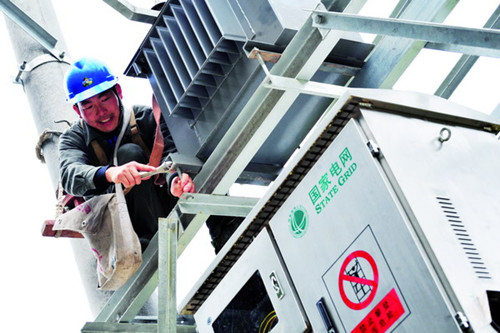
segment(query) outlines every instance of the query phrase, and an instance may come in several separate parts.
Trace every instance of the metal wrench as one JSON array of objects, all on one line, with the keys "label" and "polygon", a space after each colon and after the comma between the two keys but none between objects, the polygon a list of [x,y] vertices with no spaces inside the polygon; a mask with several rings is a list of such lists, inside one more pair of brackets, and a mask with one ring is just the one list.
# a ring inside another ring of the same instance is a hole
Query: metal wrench
[{"label": "metal wrench", "polygon": [[145,178],[158,174],[163,173],[167,173],[171,170],[174,165],[172,161],[166,161],[158,167],[155,171],[144,172],[140,172],[141,178]]}]

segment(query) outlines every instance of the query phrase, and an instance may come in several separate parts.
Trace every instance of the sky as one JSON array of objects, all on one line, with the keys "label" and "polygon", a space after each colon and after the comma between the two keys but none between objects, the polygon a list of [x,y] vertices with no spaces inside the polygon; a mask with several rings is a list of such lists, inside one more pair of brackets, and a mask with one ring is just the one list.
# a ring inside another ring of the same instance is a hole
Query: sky
[{"label": "sky", "polygon": [[[0,241],[4,273],[0,287],[0,317],[3,323],[23,327],[16,331],[29,332],[79,332],[85,323],[93,319],[83,289],[68,239],[43,238],[40,233],[43,221],[54,218],[56,200],[46,166],[36,159],[35,148],[38,136],[22,86],[11,82],[16,73],[18,64],[10,47],[10,42],[4,23],[0,22],[0,42],[3,46],[0,73],[0,88],[3,103],[4,123],[0,132],[0,150],[2,154],[3,196],[0,207],[0,219],[3,225]],[[121,74],[131,59],[149,29],[147,24],[129,21],[100,0],[54,0],[53,4],[72,60],[87,54],[106,60],[117,73]],[[500,59],[481,58],[463,83],[452,96],[451,100],[489,114],[499,103]],[[419,55],[412,66],[395,85],[396,89],[433,93],[460,55],[424,50]],[[464,26],[481,27],[498,4],[498,0],[462,0],[445,23]],[[120,77],[125,97],[125,103],[151,103],[151,91],[146,80]],[[397,1],[391,0],[368,1],[362,14],[374,13],[376,8],[380,16],[387,15]],[[180,263],[183,274],[183,291],[194,282],[210,259],[210,254],[206,260],[196,265],[197,272],[190,271],[187,264]],[[207,250],[193,250],[190,258],[199,257],[201,253],[211,252],[206,235],[199,241]],[[147,7],[147,1],[136,1],[137,5]]]}]

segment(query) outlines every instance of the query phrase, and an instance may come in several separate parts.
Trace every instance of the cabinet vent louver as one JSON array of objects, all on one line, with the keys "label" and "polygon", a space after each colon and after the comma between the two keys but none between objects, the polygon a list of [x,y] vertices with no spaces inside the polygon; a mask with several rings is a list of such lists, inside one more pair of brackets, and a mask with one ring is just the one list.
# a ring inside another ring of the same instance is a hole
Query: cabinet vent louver
[{"label": "cabinet vent louver", "polygon": [[446,218],[466,256],[478,278],[483,279],[492,279],[484,261],[481,257],[478,249],[467,230],[465,225],[461,219],[457,210],[454,206],[450,198],[442,197],[436,197],[437,200]]}]

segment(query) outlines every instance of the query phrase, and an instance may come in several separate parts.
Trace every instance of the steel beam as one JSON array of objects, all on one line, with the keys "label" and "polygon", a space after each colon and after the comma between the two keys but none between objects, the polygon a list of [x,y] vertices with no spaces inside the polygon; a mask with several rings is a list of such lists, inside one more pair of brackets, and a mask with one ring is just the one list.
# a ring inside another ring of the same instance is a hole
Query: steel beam
[{"label": "steel beam", "polygon": [[87,322],[81,330],[82,333],[87,333],[110,332],[123,332],[146,333],[157,333],[157,324],[146,324],[124,323],[118,323],[96,322]]},{"label": "steel beam", "polygon": [[141,8],[135,6],[131,4],[125,0],[102,0],[110,6],[128,19],[134,21],[145,23],[153,24],[158,16],[159,11]]},{"label": "steel beam", "polygon": [[[355,67],[344,65],[327,62],[325,62],[321,65],[320,70],[332,73],[354,77],[359,70],[359,67]],[[281,53],[262,50],[259,50],[258,48],[254,48],[247,54],[248,58],[255,59],[259,56],[266,62],[277,63],[281,56]]]},{"label": "steel beam", "polygon": [[[408,6],[411,2],[411,0],[399,0],[399,1],[394,8],[389,16],[391,18],[399,18],[404,12]],[[373,40],[373,44],[376,45],[385,37],[381,35],[379,35]]]},{"label": "steel beam", "polygon": [[[351,87],[374,88],[391,88],[404,72],[424,46],[426,42],[413,40],[405,38],[386,36],[378,43],[366,63],[349,85]],[[435,22],[442,22],[455,6],[458,0],[437,0],[433,1],[421,0],[413,0],[406,5],[400,16],[400,19]]]},{"label": "steel beam", "polygon": [[0,8],[4,13],[8,17],[46,49],[57,59],[62,59],[65,53],[56,49],[57,39],[38,23],[34,21],[31,17],[9,0],[0,0]]},{"label": "steel beam", "polygon": [[[87,322],[80,332],[85,333],[96,333],[123,332],[146,333],[158,333],[158,324],[131,323],[118,323],[96,322]],[[177,325],[176,330],[168,332],[187,333],[195,333],[197,328],[193,325]]]},{"label": "steel beam", "polygon": [[298,92],[304,94],[313,95],[332,98],[335,99],[339,97],[345,93],[349,89],[345,87],[330,84],[320,83],[322,82],[307,81],[290,78],[276,76],[274,75],[268,75],[269,80],[263,85],[266,87],[272,89],[281,90],[285,91],[286,90]]},{"label": "steel beam", "polygon": [[456,45],[464,53],[495,57],[500,57],[500,30],[472,28],[446,25],[428,22],[420,22],[401,19],[381,18],[363,16],[340,13],[319,11],[313,12],[313,26],[323,29],[329,29],[350,31],[407,38],[447,45]]},{"label": "steel beam", "polygon": [[176,303],[176,277],[177,271],[176,267],[177,253],[177,235],[178,225],[180,222],[177,214],[174,209],[174,212],[170,214],[168,218],[159,218],[159,246],[158,270],[159,274],[158,293],[158,333],[176,332],[176,320],[177,316]]},{"label": "steel beam", "polygon": [[[463,55],[456,64],[444,80],[436,91],[435,95],[445,98],[449,98],[473,66],[479,57],[477,56]],[[500,7],[499,5],[492,15],[488,20],[483,28],[500,29]],[[425,48],[437,48],[437,45],[432,43],[428,43]]]},{"label": "steel beam", "polygon": [[203,214],[208,215],[231,216],[246,217],[253,207],[254,207],[258,200],[257,198],[237,197],[218,195],[214,195],[194,193],[185,193],[180,199],[177,204],[181,213],[190,214]]}]

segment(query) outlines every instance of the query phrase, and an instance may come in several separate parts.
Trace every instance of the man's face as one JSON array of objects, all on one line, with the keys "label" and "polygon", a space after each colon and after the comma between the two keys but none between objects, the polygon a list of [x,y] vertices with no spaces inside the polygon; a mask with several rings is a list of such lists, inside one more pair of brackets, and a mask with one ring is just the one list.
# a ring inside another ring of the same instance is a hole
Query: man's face
[{"label": "man's face", "polygon": [[[119,124],[120,115],[119,102],[118,97],[111,88],[95,96],[89,98],[81,102],[74,106],[75,110],[79,115],[89,126],[106,133],[111,132],[116,129]],[[116,88],[118,94],[121,99],[121,90],[118,84]]]}]

